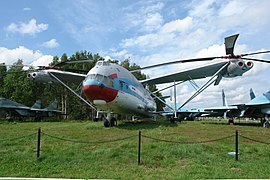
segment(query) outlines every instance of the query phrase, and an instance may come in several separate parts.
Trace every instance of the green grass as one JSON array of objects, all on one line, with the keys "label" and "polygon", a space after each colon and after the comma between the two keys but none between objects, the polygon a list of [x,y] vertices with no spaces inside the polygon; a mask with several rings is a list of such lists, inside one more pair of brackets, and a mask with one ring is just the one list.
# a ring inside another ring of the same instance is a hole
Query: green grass
[{"label": "green grass", "polygon": [[[118,127],[108,128],[104,128],[101,122],[44,122],[36,123],[32,122],[18,123],[9,123],[0,121],[0,177],[42,177],[65,178],[84,178],[141,179],[194,179],[235,178],[269,178],[270,163],[270,145],[253,142],[239,136],[239,161],[235,161],[234,157],[226,154],[231,151],[235,151],[235,137],[213,142],[196,144],[180,144],[157,141],[142,136],[141,165],[137,165],[138,139],[138,131],[141,130],[143,136],[147,136],[165,140],[178,141],[192,141],[197,142],[216,139],[236,134],[234,130],[238,129],[239,134],[265,142],[269,142],[270,133],[269,130],[258,126],[253,126],[249,125],[243,126],[238,125],[230,126],[221,121],[202,121],[184,122],[177,124],[171,124],[167,121],[127,123],[121,122]],[[129,139],[107,143],[77,143],[56,139],[43,134],[41,137],[41,156],[38,161],[36,157],[37,141],[37,130],[40,126],[42,132],[53,136],[85,142],[92,142],[113,140],[125,137],[130,137]],[[32,134],[31,136],[20,139],[13,139],[15,138]],[[2,139],[11,139],[3,141]]]}]

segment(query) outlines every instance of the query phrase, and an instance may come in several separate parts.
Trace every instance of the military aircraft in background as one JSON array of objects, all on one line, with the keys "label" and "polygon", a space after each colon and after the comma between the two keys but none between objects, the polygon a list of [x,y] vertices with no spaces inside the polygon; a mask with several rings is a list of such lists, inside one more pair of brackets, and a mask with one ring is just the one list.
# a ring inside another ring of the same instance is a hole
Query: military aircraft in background
[{"label": "military aircraft in background", "polygon": [[[228,111],[238,110],[239,109],[235,106],[229,106],[223,89],[222,90],[222,106],[213,107],[201,108],[183,109],[178,109],[177,112],[177,116],[179,120],[193,120],[197,117],[226,117],[227,110]],[[173,121],[174,112],[169,109],[170,108],[164,107],[164,111],[163,115],[165,116],[172,121]],[[181,106],[177,103],[176,103],[177,108]]]},{"label": "military aircraft in background", "polygon": [[267,92],[262,94],[261,96],[255,96],[255,95],[252,89],[250,91],[250,96],[251,100],[248,103],[236,105],[241,112],[239,116],[240,117],[257,118],[261,118],[261,122],[264,128],[265,127],[269,127],[270,125],[269,121],[268,120],[268,115],[270,115],[270,91]]},{"label": "military aircraft in background", "polygon": [[35,121],[37,121],[41,120],[42,117],[51,117],[57,114],[62,114],[62,111],[59,111],[57,110],[58,106],[58,101],[56,100],[52,103],[46,108],[41,108],[41,101],[39,100],[36,101],[33,106],[29,107],[24,105],[10,100],[5,98],[0,98],[0,110],[6,112],[6,118],[7,120],[11,120],[17,117],[21,120],[24,118],[29,117],[33,117]]},{"label": "military aircraft in background", "polygon": [[229,118],[229,123],[234,123],[234,119],[237,118],[259,118],[261,119],[261,123],[263,127],[269,127],[270,125],[268,119],[268,115],[270,115],[270,91],[262,94],[264,95],[258,96],[256,97],[254,92],[251,87],[250,92],[250,100],[248,103],[232,105],[228,105],[227,102],[223,89],[222,92],[223,102],[223,106],[219,107],[202,108],[198,109],[194,109],[191,111],[197,111],[201,113],[201,116],[216,117],[220,117]]}]

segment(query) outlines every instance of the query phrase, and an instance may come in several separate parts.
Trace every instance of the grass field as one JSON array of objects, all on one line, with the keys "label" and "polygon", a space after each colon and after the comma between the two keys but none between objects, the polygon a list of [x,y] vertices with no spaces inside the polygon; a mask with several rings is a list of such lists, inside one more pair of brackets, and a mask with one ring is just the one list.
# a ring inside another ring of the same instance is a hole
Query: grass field
[{"label": "grass field", "polygon": [[[87,178],[138,179],[203,179],[226,178],[270,178],[270,144],[265,144],[252,141],[240,136],[239,139],[239,160],[236,162],[234,156],[228,155],[227,153],[235,150],[235,130],[238,129],[240,135],[264,142],[269,142],[270,130],[257,126],[246,125],[244,126],[237,125],[231,126],[227,125],[221,121],[196,121],[184,122],[177,124],[171,124],[168,122],[160,120],[156,122],[146,122],[128,123],[120,122],[119,126],[111,128],[104,128],[101,122],[78,122],[74,121],[70,122],[44,122],[36,123],[32,122],[16,123],[8,123],[4,121],[0,121],[0,177],[27,177],[76,178],[89,179]],[[205,143],[182,144],[178,143],[159,141],[148,138],[150,137],[168,141],[187,142],[200,142],[228,137],[222,140]],[[37,129],[41,127],[41,152],[39,160],[36,159],[37,149]],[[141,156],[141,164],[138,166],[138,133],[140,129],[142,133]],[[61,140],[56,138],[63,138],[70,141]],[[17,139],[26,135],[30,136]]]}]

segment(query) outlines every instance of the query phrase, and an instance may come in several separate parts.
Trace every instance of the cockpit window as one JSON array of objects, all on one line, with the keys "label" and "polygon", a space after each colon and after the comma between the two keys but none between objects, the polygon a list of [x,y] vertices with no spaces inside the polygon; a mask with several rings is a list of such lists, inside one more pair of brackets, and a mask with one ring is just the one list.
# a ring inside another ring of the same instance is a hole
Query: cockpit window
[{"label": "cockpit window", "polygon": [[109,66],[111,64],[109,62],[105,61],[101,61],[97,62],[97,65],[100,66]]},{"label": "cockpit window", "polygon": [[89,74],[87,77],[87,79],[92,79],[96,80],[100,82],[102,82],[107,85],[112,87],[114,86],[113,81],[113,79],[109,77],[103,75],[97,74]]},{"label": "cockpit window", "polygon": [[103,82],[103,80],[104,76],[99,74],[97,74],[95,78],[97,81]]}]

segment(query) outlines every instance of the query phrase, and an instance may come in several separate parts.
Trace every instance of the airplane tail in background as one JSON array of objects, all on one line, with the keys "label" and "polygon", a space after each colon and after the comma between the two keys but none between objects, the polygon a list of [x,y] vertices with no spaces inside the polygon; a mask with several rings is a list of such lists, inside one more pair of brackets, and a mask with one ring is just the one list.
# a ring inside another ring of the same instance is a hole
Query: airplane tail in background
[{"label": "airplane tail in background", "polygon": [[58,107],[58,101],[56,100],[52,103],[46,108],[45,109],[49,111],[57,111]]},{"label": "airplane tail in background", "polygon": [[41,100],[37,100],[33,106],[32,105],[31,109],[40,109],[41,107]]},{"label": "airplane tail in background", "polygon": [[256,97],[254,92],[252,88],[250,90],[250,100],[254,99]]},{"label": "airplane tail in background", "polygon": [[224,89],[222,89],[222,98],[223,106],[228,106],[227,100],[224,92]]}]

